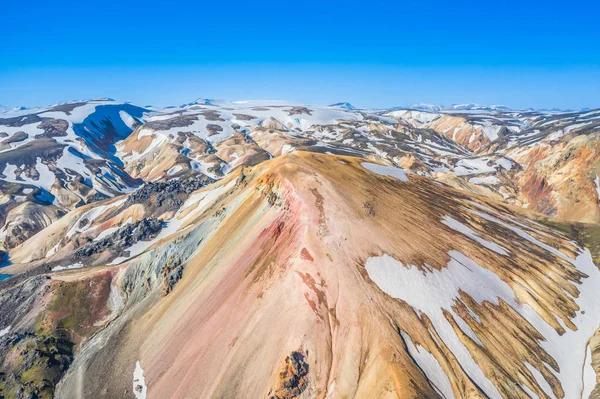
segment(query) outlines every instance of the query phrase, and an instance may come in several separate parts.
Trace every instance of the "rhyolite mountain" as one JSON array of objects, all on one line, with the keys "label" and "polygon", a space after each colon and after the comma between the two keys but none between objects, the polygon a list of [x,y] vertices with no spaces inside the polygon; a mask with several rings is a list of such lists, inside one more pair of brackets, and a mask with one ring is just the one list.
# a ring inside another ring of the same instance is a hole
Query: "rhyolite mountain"
[{"label": "rhyolite mountain", "polygon": [[48,108],[0,110],[0,248],[3,254],[0,287],[0,398],[32,398],[599,398],[600,346],[600,155],[600,110],[564,111],[512,110],[503,106],[421,104],[384,110],[358,109],[345,102],[320,107],[277,101],[222,101],[201,99],[179,107],[157,108],[104,99],[59,104]]}]

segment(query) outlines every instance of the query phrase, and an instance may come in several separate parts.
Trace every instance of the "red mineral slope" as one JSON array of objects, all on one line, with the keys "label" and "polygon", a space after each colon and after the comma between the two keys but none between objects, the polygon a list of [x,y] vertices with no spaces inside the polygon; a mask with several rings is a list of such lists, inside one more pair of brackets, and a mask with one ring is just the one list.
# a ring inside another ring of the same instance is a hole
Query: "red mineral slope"
[{"label": "red mineral slope", "polygon": [[[161,241],[135,259],[120,265],[113,283],[120,291],[125,304],[119,316],[84,344],[58,390],[57,397],[234,398],[419,398],[550,397],[571,398],[589,388],[589,379],[582,379],[587,342],[598,326],[598,304],[593,293],[600,276],[588,253],[562,234],[528,220],[505,207],[477,199],[426,178],[381,165],[366,165],[362,159],[295,152],[237,172],[237,179],[199,190],[199,202],[188,210],[177,233]],[[192,250],[182,263],[183,275],[168,293],[163,288],[162,273],[152,272],[167,253],[171,271],[178,253],[191,246]]]}]

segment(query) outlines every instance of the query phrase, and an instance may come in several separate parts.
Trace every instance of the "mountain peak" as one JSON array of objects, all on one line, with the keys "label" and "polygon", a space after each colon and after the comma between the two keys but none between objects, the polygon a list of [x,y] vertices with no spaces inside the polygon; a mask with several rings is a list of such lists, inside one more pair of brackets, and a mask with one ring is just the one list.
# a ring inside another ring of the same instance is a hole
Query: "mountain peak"
[{"label": "mountain peak", "polygon": [[213,99],[205,98],[199,98],[194,101],[190,103],[182,105],[185,107],[185,106],[202,105],[208,105],[212,106],[216,105],[217,100]]},{"label": "mountain peak", "polygon": [[398,107],[398,109],[404,109],[417,110],[422,111],[437,112],[441,111],[444,107],[444,106],[438,104],[424,103],[419,103],[415,104],[411,104],[403,107]]},{"label": "mountain peak", "polygon": [[453,104],[445,108],[447,110],[458,110],[479,111],[508,111],[512,109],[508,107],[503,105],[483,105],[475,103],[469,103],[465,104]]},{"label": "mountain peak", "polygon": [[348,102],[340,102],[329,105],[328,107],[333,108],[339,108],[350,111],[352,110],[356,110],[356,109],[353,105]]}]

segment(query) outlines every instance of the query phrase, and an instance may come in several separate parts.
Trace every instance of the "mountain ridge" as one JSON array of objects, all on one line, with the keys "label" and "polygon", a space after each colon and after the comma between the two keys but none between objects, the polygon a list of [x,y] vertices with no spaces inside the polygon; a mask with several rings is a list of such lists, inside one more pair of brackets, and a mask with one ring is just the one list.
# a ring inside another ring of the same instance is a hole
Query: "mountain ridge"
[{"label": "mountain ridge", "polygon": [[61,398],[262,397],[274,398],[401,397],[462,397],[597,398],[600,305],[594,294],[600,285],[600,241],[596,240],[600,215],[600,110],[564,114],[471,109],[458,112],[354,109],[267,101],[200,101],[173,108],[141,107],[109,100],[68,103],[0,118],[0,214],[3,263],[0,296],[0,396],[32,395]]}]

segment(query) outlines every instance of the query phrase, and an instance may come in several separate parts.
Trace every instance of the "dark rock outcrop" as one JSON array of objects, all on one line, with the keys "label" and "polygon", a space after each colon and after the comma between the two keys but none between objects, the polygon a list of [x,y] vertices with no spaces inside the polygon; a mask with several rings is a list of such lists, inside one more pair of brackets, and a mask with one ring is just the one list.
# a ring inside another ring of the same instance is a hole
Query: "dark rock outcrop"
[{"label": "dark rock outcrop", "polygon": [[77,259],[87,257],[109,250],[117,256],[121,255],[129,247],[139,241],[149,241],[159,233],[163,226],[163,222],[157,219],[151,218],[146,218],[134,223],[126,225],[107,237],[97,241],[86,244],[76,250],[73,256]]},{"label": "dark rock outcrop", "polygon": [[123,205],[124,209],[134,204],[141,203],[147,205],[151,210],[156,211],[150,213],[158,215],[157,211],[164,212],[179,209],[188,195],[206,185],[211,183],[213,180],[204,175],[194,177],[185,180],[179,179],[172,179],[166,182],[149,182],[131,194],[127,200]]},{"label": "dark rock outcrop", "polygon": [[301,395],[308,385],[308,380],[309,366],[306,362],[303,354],[297,351],[294,351],[285,359],[279,373],[279,382],[277,388],[269,394],[269,399],[288,399],[295,398]]}]

